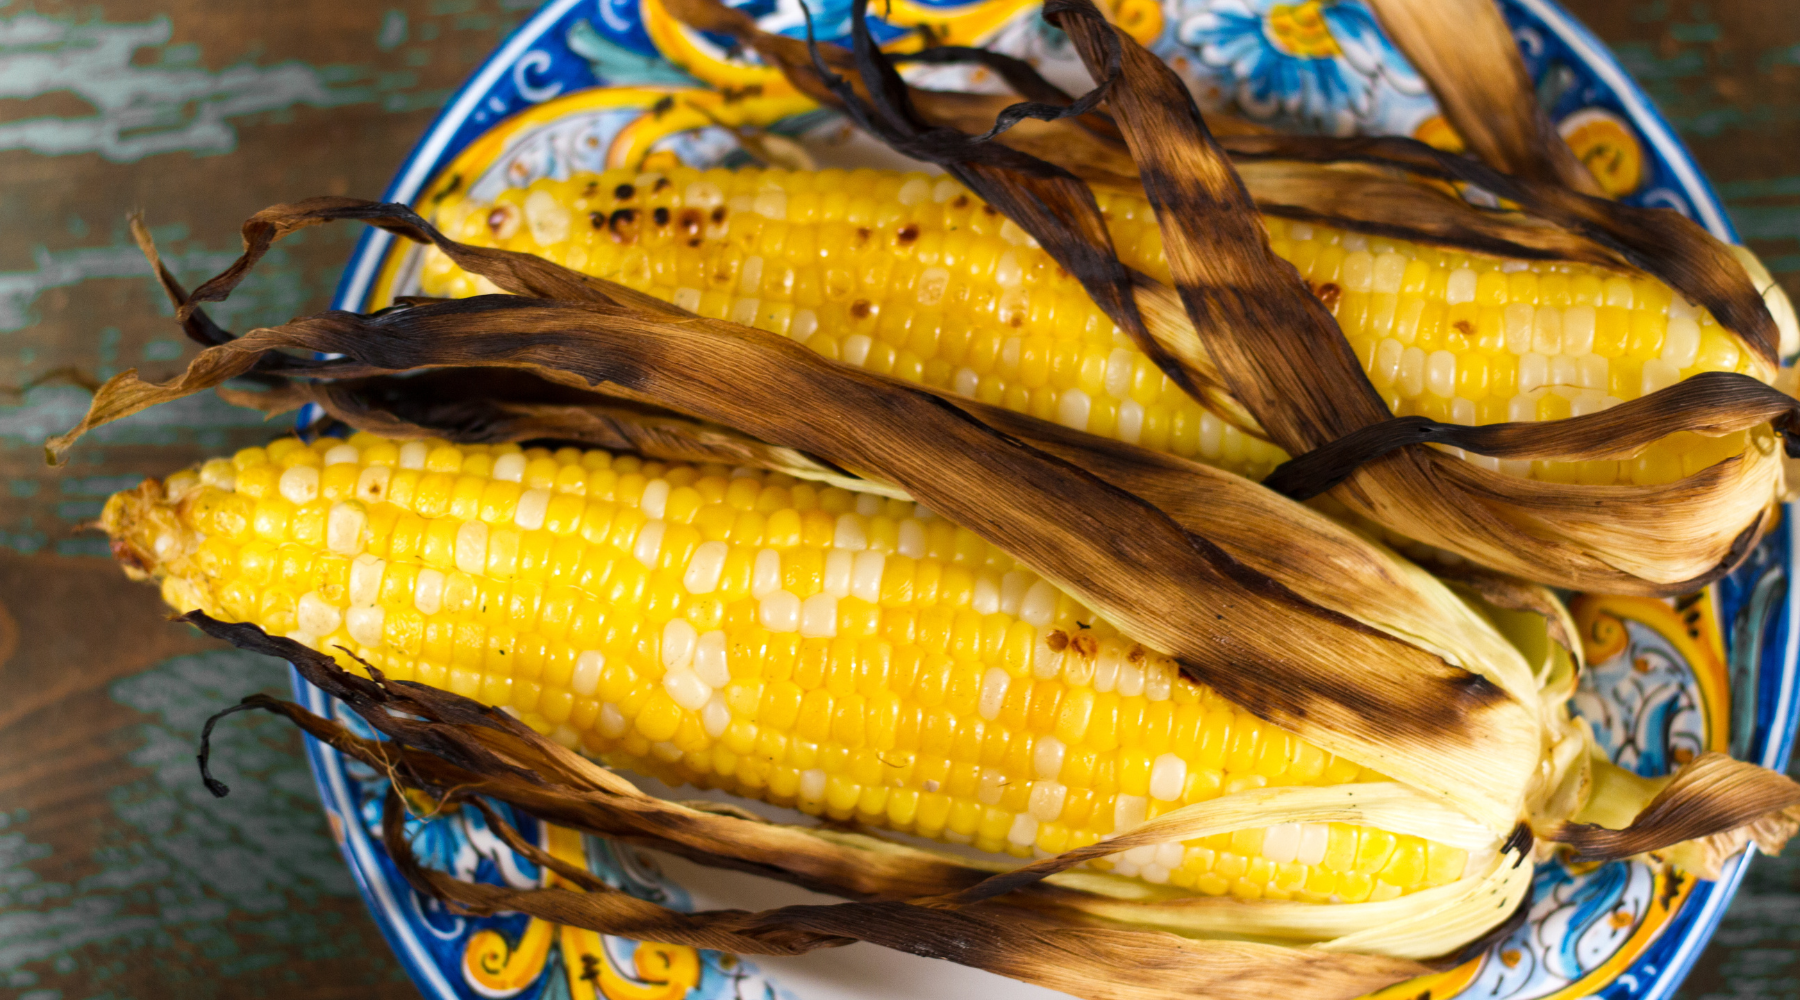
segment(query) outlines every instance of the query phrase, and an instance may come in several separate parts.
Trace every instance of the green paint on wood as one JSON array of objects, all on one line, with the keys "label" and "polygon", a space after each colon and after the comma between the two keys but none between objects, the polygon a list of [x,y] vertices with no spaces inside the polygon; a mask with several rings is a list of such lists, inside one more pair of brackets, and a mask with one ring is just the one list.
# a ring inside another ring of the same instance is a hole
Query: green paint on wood
[{"label": "green paint on wood", "polygon": [[276,660],[235,651],[217,651],[173,658],[109,688],[113,700],[148,717],[135,731],[140,745],[127,759],[145,775],[115,788],[109,798],[113,830],[90,857],[94,872],[71,883],[47,883],[31,869],[51,848],[0,829],[0,981],[35,982],[51,968],[64,975],[84,970],[103,980],[106,954],[157,965],[183,997],[222,998],[261,992],[261,979],[301,958],[333,958],[375,945],[344,924],[338,912],[313,905],[325,898],[354,896],[355,887],[327,831],[318,801],[291,726],[265,715],[237,715],[214,733],[215,772],[233,791],[218,801],[202,787],[194,763],[195,740],[206,716],[254,691],[286,692],[286,668]]}]

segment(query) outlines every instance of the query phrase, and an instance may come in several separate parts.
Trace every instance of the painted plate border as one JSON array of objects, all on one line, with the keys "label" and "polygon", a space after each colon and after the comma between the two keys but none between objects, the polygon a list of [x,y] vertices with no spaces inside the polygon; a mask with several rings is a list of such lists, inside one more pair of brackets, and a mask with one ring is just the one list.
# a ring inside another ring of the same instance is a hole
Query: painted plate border
[{"label": "painted plate border", "polygon": [[[620,0],[550,0],[515,30],[456,93],[408,157],[383,196],[386,201],[411,203],[443,167],[493,123],[526,108],[598,81],[591,73],[564,67],[554,74],[556,57],[536,47],[580,10],[593,7],[599,20],[607,21]],[[1612,93],[1608,95],[1651,148],[1696,219],[1718,238],[1735,241],[1736,235],[1722,205],[1692,157],[1647,96],[1596,36],[1551,0],[1502,0],[1532,60],[1528,35],[1533,20]],[[434,1000],[461,996],[407,921],[384,873],[383,857],[358,818],[341,756],[309,736],[304,740],[315,781],[356,883],[384,935],[417,985]],[[1788,583],[1780,614],[1770,620],[1755,678],[1758,707],[1748,755],[1759,764],[1778,768],[1785,764],[1795,739],[1800,648],[1800,587],[1791,585],[1800,534],[1790,530],[1794,508],[1788,507],[1775,535],[1763,543]],[[1594,996],[1655,1000],[1671,997],[1716,929],[1750,862],[1749,852],[1729,862],[1719,881],[1699,884],[1659,936],[1626,970],[1595,992]],[[394,237],[373,228],[362,235],[334,295],[333,308],[362,310]],[[1727,631],[1747,597],[1728,583],[1717,591],[1720,621]],[[312,711],[329,714],[330,699],[293,673],[295,695]]]}]

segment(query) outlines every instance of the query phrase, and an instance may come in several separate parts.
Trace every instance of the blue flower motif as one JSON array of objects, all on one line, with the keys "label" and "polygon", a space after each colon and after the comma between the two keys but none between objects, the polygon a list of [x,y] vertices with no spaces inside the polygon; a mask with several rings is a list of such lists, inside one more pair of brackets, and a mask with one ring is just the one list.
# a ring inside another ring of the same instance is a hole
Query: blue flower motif
[{"label": "blue flower motif", "polygon": [[1268,0],[1188,0],[1176,35],[1230,90],[1245,114],[1260,120],[1286,119],[1308,129],[1347,135],[1378,117],[1381,92],[1385,88],[1407,98],[1425,95],[1425,84],[1381,31],[1369,8],[1352,0],[1305,0],[1299,4]]}]

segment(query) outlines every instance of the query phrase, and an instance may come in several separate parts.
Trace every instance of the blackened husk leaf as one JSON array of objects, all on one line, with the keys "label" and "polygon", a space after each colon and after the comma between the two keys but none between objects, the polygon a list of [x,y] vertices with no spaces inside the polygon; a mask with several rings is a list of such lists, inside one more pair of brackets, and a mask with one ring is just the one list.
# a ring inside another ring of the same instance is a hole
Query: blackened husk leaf
[{"label": "blackened husk leaf", "polygon": [[[87,428],[218,383],[285,350],[343,355],[334,362],[292,361],[306,375],[357,378],[427,367],[522,367],[559,383],[619,392],[882,478],[1045,575],[1146,645],[1175,656],[1192,677],[1276,725],[1421,789],[1438,792],[1495,829],[1510,828],[1537,758],[1537,724],[1532,712],[1485,679],[1298,596],[1138,498],[984,425],[926,391],[826,360],[796,343],[734,324],[607,300],[604,281],[580,281],[540,258],[494,250],[476,253],[440,235],[401,206],[372,206],[339,199],[265,211],[257,224],[269,232],[292,227],[287,215],[316,220],[336,212],[433,241],[457,262],[520,294],[421,304],[368,316],[328,313],[252,333],[200,353],[183,376],[152,387],[127,372],[103,386],[82,425],[50,446],[62,450]],[[561,284],[586,301],[525,298],[530,289]]]},{"label": "blackened husk leaf", "polygon": [[[1328,313],[1307,294],[1290,266],[1272,255],[1248,199],[1173,72],[1127,37],[1094,27],[1081,50],[1091,73],[1106,79],[1116,45],[1126,53],[1125,71],[1110,83],[1110,107],[1137,106],[1152,126],[1138,121],[1132,150],[1153,199],[1160,202],[1170,264],[1189,268],[1181,293],[1194,323],[1151,322],[1146,329],[1165,347],[1157,363],[1180,362],[1204,389],[1196,398],[1228,418],[1247,409],[1250,421],[1235,421],[1298,455],[1325,448],[1275,481],[1301,496],[1316,492],[1357,462],[1387,455],[1339,487],[1339,499],[1360,515],[1503,571],[1562,586],[1607,592],[1666,594],[1694,589],[1730,570],[1758,538],[1780,477],[1779,461],[1762,446],[1668,486],[1587,486],[1518,479],[1415,446],[1389,452],[1417,428],[1365,429],[1365,437],[1331,448],[1344,435],[1392,420]],[[1229,140],[1251,158],[1365,162],[1440,179],[1480,183],[1570,225],[1593,259],[1637,262],[1723,315],[1734,315],[1773,344],[1773,320],[1731,252],[1674,213],[1631,209],[1548,185],[1522,181],[1409,140],[1250,136]],[[1055,217],[1016,220],[1076,275],[1110,249]],[[1509,454],[1556,459],[1576,438],[1554,423],[1535,423],[1482,433],[1506,438]],[[909,92],[865,38],[856,55],[862,81],[883,107],[904,109]],[[1738,375],[1712,380],[1749,405],[1730,423],[1739,428],[1791,404],[1783,395]],[[900,129],[868,105],[856,111],[861,95],[840,87],[837,102],[892,134]],[[951,166],[961,151],[992,144],[946,142],[912,150]],[[1456,442],[1462,430],[1433,428],[1434,441]],[[1093,7],[1052,3],[1049,17]],[[1684,420],[1657,427],[1652,437],[1687,429]],[[1236,396],[1221,396],[1213,382],[1222,378]],[[1139,305],[1157,300],[1139,290]],[[1204,172],[1213,190],[1195,183]]]},{"label": "blackened husk leaf", "polygon": [[1564,141],[1537,100],[1534,85],[1513,35],[1494,0],[1369,0],[1387,34],[1426,81],[1445,116],[1473,153],[1497,170],[1590,194],[1601,194],[1598,184]]},{"label": "blackened husk leaf", "polygon": [[320,406],[329,416],[359,430],[396,438],[441,437],[461,443],[539,442],[632,452],[665,460],[752,466],[865,491],[894,492],[887,484],[873,483],[805,454],[651,406],[560,385],[522,370],[439,369],[408,376],[335,381],[289,380],[268,392],[244,392],[221,387],[216,391],[228,402],[277,414],[311,403]]},{"label": "blackened husk leaf", "polygon": [[[1283,449],[1300,456],[1352,433],[1393,420],[1331,318],[1287,264],[1272,254],[1249,197],[1207,131],[1184,86],[1162,62],[1107,24],[1090,3],[1074,0],[1047,5],[1046,15],[1059,20],[1094,73],[1115,44],[1124,48],[1124,71],[1109,93],[1109,105],[1133,149],[1147,191],[1161,219],[1167,258],[1195,329],[1236,396]],[[1490,566],[1546,582],[1607,592],[1663,593],[1685,590],[1728,571],[1759,531],[1779,474],[1774,457],[1756,448],[1666,488],[1586,487],[1513,479],[1427,449],[1407,446],[1359,468],[1335,493],[1352,510],[1422,541],[1450,549]],[[1554,424],[1501,432],[1535,442],[1560,434]],[[1596,504],[1608,502],[1604,516],[1595,517]],[[1663,543],[1653,553],[1645,538]]]},{"label": "blackened husk leaf", "polygon": [[1273,994],[1349,998],[1429,970],[1408,960],[1232,941],[1198,941],[1162,932],[1096,924],[1053,902],[1068,891],[1034,892],[1042,898],[1024,907],[1004,898],[965,906],[940,898],[946,890],[978,884],[992,873],[883,841],[786,827],[656,800],[492,708],[422,685],[356,676],[304,645],[191,612],[182,619],[242,648],[290,659],[308,679],[351,706],[390,740],[366,740],[295,705],[256,695],[251,703],[287,717],[320,738],[412,787],[463,797],[489,795],[512,803],[545,820],[677,852],[702,863],[763,874],[859,901],[761,911],[676,912],[561,872],[588,890],[509,888],[466,882],[419,865],[403,829],[407,812],[396,790],[386,805],[384,839],[400,870],[417,887],[467,913],[525,912],[554,922],[624,936],[750,954],[797,954],[860,940],[984,969],[1096,1000],[1156,1000],[1179,997],[1255,1000]]}]

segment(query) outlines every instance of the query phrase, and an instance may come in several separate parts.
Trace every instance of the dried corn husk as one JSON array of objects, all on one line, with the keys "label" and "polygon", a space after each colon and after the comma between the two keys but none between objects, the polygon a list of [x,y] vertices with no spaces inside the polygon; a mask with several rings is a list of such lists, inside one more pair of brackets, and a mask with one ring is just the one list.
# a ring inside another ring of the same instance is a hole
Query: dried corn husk
[{"label": "dried corn husk", "polygon": [[[1241,179],[1212,140],[1179,79],[1133,40],[1109,27],[1090,3],[1051,3],[1045,14],[1064,23],[1100,86],[1068,108],[1037,101],[1002,112],[995,127],[1040,117],[1068,144],[1031,140],[1001,152],[932,118],[944,96],[909,91],[866,37],[852,58],[822,46],[813,65],[799,64],[791,41],[762,34],[744,19],[707,14],[713,0],[684,0],[681,8],[777,58],[804,91],[823,94],[896,149],[937,162],[1007,211],[1007,191],[1046,175],[1059,177],[1050,229],[1042,213],[1014,218],[1074,275],[1165,372],[1216,413],[1300,456],[1269,483],[1296,498],[1330,490],[1351,511],[1410,537],[1498,569],[1562,586],[1608,592],[1669,594],[1690,590],[1726,573],[1759,537],[1781,485],[1781,463],[1768,433],[1740,455],[1666,487],[1582,486],[1514,479],[1414,445],[1431,442],[1507,458],[1571,458],[1590,449],[1621,455],[1678,429],[1713,435],[1774,423],[1784,433],[1798,413],[1791,398],[1747,376],[1712,377],[1681,394],[1652,394],[1602,425],[1592,415],[1558,422],[1471,429],[1414,418],[1395,420],[1369,385],[1330,316],[1270,251],[1241,180],[1263,180],[1269,201],[1305,218],[1351,217],[1361,228],[1472,249],[1512,247],[1643,269],[1705,305],[1740,336],[1772,378],[1776,347],[1787,335],[1764,302],[1765,290],[1738,256],[1675,213],[1628,208],[1538,181],[1515,178],[1409,140],[1244,135],[1227,140],[1238,157],[1266,162]],[[1077,158],[1106,143],[1105,131],[1076,124],[1102,93],[1163,223],[1165,247],[1191,322],[1181,323],[1139,275],[1127,295],[1093,203],[1072,190]],[[1523,212],[1487,213],[1423,186],[1411,197],[1399,195],[1404,179],[1473,183],[1520,206]],[[1385,204],[1406,209],[1385,227],[1370,210]],[[1303,178],[1322,178],[1337,167],[1310,198],[1296,197]]]}]

